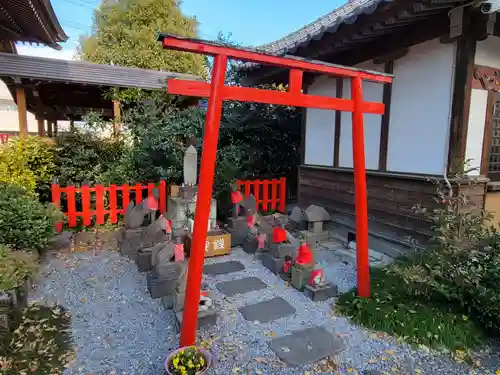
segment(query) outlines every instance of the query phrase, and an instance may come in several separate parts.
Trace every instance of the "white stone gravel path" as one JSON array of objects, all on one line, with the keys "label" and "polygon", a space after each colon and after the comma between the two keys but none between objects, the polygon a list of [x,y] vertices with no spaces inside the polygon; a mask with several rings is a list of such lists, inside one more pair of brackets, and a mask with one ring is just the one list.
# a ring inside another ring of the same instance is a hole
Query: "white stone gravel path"
[{"label": "white stone gravel path", "polygon": [[[216,310],[219,314],[217,326],[199,333],[205,344],[209,344],[217,362],[211,374],[229,375],[234,374],[308,374],[363,374],[369,370],[379,370],[381,374],[402,374],[446,375],[487,374],[486,370],[472,372],[467,366],[457,364],[447,358],[411,348],[383,335],[378,335],[349,323],[345,318],[332,313],[333,300],[322,302],[313,302],[266,269],[258,261],[238,248],[230,256],[207,259],[206,263],[236,260],[245,265],[245,270],[229,274],[214,276],[204,276],[204,281],[210,286]],[[72,330],[76,352],[76,360],[64,374],[114,374],[163,375],[162,363],[168,352],[176,347],[178,339],[173,312],[163,310],[160,301],[151,299],[147,291],[145,275],[138,272],[134,263],[113,251],[104,250],[93,253],[74,253],[61,257],[49,256],[43,267],[33,299],[65,306],[72,313]],[[294,331],[315,326],[323,326],[343,342],[343,349],[331,359],[339,365],[337,372],[318,364],[295,368],[284,367],[269,347],[269,340],[286,335]],[[273,298],[282,297],[297,310],[296,314],[264,324],[246,321],[237,310],[239,307]],[[352,265],[332,260],[331,252],[319,250],[317,259],[327,265],[326,273],[331,280],[338,283],[345,292],[355,283],[355,273]],[[251,276],[257,277],[269,286],[265,289],[227,298],[214,287],[216,283]],[[494,374],[496,363],[490,363],[489,374]]]}]

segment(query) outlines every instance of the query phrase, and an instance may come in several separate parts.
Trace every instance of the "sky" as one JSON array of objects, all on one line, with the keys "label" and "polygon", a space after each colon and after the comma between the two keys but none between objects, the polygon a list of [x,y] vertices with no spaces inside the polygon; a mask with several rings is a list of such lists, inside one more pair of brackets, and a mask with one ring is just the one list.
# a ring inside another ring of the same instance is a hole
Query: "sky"
[{"label": "sky", "polygon": [[[199,23],[198,31],[201,38],[214,40],[221,31],[226,35],[231,34],[231,39],[235,42],[250,46],[256,46],[276,40],[292,32],[326,14],[346,2],[348,0],[236,0],[182,0],[181,9],[184,14],[196,17]],[[47,47],[38,47],[19,44],[18,49],[19,54],[64,59],[73,59],[80,35],[89,33],[92,22],[93,11],[99,4],[101,0],[50,0],[55,12],[64,30],[69,37],[68,43],[61,43],[63,50],[57,51]]]}]

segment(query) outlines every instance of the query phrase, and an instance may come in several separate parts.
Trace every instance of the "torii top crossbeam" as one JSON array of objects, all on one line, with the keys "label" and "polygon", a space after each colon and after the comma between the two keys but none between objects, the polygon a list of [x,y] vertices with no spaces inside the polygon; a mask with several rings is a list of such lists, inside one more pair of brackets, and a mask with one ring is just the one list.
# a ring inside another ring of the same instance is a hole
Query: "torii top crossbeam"
[{"label": "torii top crossbeam", "polygon": [[[392,82],[392,75],[291,57],[281,57],[247,49],[227,46],[207,41],[183,38],[167,34],[160,34],[158,40],[162,42],[164,48],[213,56],[214,64],[210,83],[197,82],[172,79],[168,80],[168,93],[173,94],[204,97],[209,97],[200,170],[198,197],[196,204],[192,244],[190,255],[184,312],[182,322],[180,346],[189,346],[195,343],[204,254],[211,200],[222,106],[223,100],[250,101],[271,104],[286,105],[352,112],[352,121],[356,222],[357,276],[358,294],[363,297],[368,297],[370,292],[368,245],[368,226],[363,114],[383,114],[385,110],[384,103],[364,102],[362,82],[366,80],[384,84]],[[287,92],[235,86],[225,86],[225,80],[228,58],[255,63],[278,66],[289,70],[289,86]],[[322,74],[351,80],[351,99],[345,99],[303,94],[302,89],[304,72]]]}]

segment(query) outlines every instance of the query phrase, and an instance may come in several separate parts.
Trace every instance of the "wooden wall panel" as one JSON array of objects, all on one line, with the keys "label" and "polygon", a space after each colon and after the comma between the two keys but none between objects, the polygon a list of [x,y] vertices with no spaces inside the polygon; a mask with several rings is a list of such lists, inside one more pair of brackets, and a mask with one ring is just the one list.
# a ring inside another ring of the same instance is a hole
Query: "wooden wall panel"
[{"label": "wooden wall panel", "polygon": [[[430,235],[430,224],[424,217],[415,213],[414,206],[422,204],[429,208],[437,207],[435,200],[437,185],[423,176],[403,175],[376,172],[372,173],[368,172],[367,177],[368,211],[370,219],[395,228],[404,229],[417,234]],[[298,199],[300,207],[306,207],[311,204],[323,205],[329,212],[353,215],[355,210],[354,184],[352,171],[332,168],[324,168],[300,166],[299,171],[300,191]],[[485,183],[481,183],[471,188],[470,195],[471,203],[470,208],[480,208],[484,207]]]}]

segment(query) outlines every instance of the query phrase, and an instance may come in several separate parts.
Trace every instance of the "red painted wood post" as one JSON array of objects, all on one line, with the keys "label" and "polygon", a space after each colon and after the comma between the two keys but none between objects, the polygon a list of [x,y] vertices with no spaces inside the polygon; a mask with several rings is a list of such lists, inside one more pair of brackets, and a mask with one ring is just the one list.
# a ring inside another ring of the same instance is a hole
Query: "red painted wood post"
[{"label": "red painted wood post", "polygon": [[249,196],[251,193],[250,185],[250,181],[244,181],[244,194],[245,196]]},{"label": "red painted wood post", "polygon": [[277,202],[277,182],[279,182],[275,179],[272,179],[271,182],[271,208],[272,210],[276,210]]},{"label": "red painted wood post", "polygon": [[266,212],[268,211],[269,201],[269,182],[268,180],[264,180],[263,183],[263,196],[262,203],[263,211]]},{"label": "red painted wood post", "polygon": [[227,55],[215,55],[212,73],[211,87],[205,124],[203,146],[201,159],[198,195],[195,211],[194,225],[191,254],[189,263],[185,303],[182,321],[180,343],[181,347],[195,345],[202,274],[205,255],[205,247],[212,195],[217,148],[222,108],[222,90],[224,85],[227,67]]},{"label": "red painted wood post", "polygon": [[123,209],[120,211],[124,214],[126,209],[129,204],[130,200],[129,186],[128,184],[124,184],[123,186],[122,184],[122,199]]},{"label": "red painted wood post", "polygon": [[162,179],[161,181],[160,179],[159,190],[160,195],[159,200],[159,208],[161,213],[163,213],[167,212],[167,198],[166,200],[167,194],[167,190],[166,181]]},{"label": "red painted wood post", "polygon": [[153,190],[155,186],[156,185],[152,183],[148,183],[147,188],[147,197],[151,196],[153,192]]},{"label": "red painted wood post", "polygon": [[104,225],[105,223],[105,214],[104,195],[105,189],[103,185],[96,185],[95,187],[96,199],[96,224],[99,225]]},{"label": "red painted wood post", "polygon": [[359,297],[370,297],[370,275],[369,264],[368,241],[368,227],[367,194],[364,144],[363,97],[362,79],[358,77],[351,78],[351,93],[354,104],[354,110],[352,113],[352,141],[353,147],[354,169],[355,202],[356,222],[356,245],[357,267],[357,288]]},{"label": "red painted wood post", "polygon": [[254,195],[256,202],[256,212],[260,211],[259,210],[259,207],[261,203],[260,194],[260,188],[261,182],[260,180],[256,180],[252,182],[253,186]]},{"label": "red painted wood post", "polygon": [[76,195],[76,190],[74,186],[68,186],[67,188],[66,186],[67,202],[68,210],[67,214],[68,218],[68,226],[71,228],[76,227],[77,223],[76,204],[76,200],[75,193]]},{"label": "red painted wood post", "polygon": [[82,224],[86,227],[91,225],[91,204],[90,195],[91,191],[89,186],[87,185],[82,185],[81,191],[82,197]]},{"label": "red painted wood post", "polygon": [[137,205],[142,202],[143,198],[142,197],[142,185],[140,184],[136,184],[135,187],[135,204]]},{"label": "red painted wood post", "polygon": [[118,222],[117,203],[117,192],[116,185],[112,184],[109,189],[109,204],[110,222],[114,224]]},{"label": "red painted wood post", "polygon": [[[61,190],[59,184],[58,184],[54,182],[52,185],[51,189],[52,197],[52,204],[59,210],[60,210],[61,196]],[[62,232],[63,228],[63,222],[61,221],[62,222],[57,222],[55,225],[55,229],[56,233],[58,233]]]},{"label": "red painted wood post", "polygon": [[286,179],[285,177],[281,177],[279,181],[280,187],[280,200],[279,211],[283,213],[286,213]]}]

